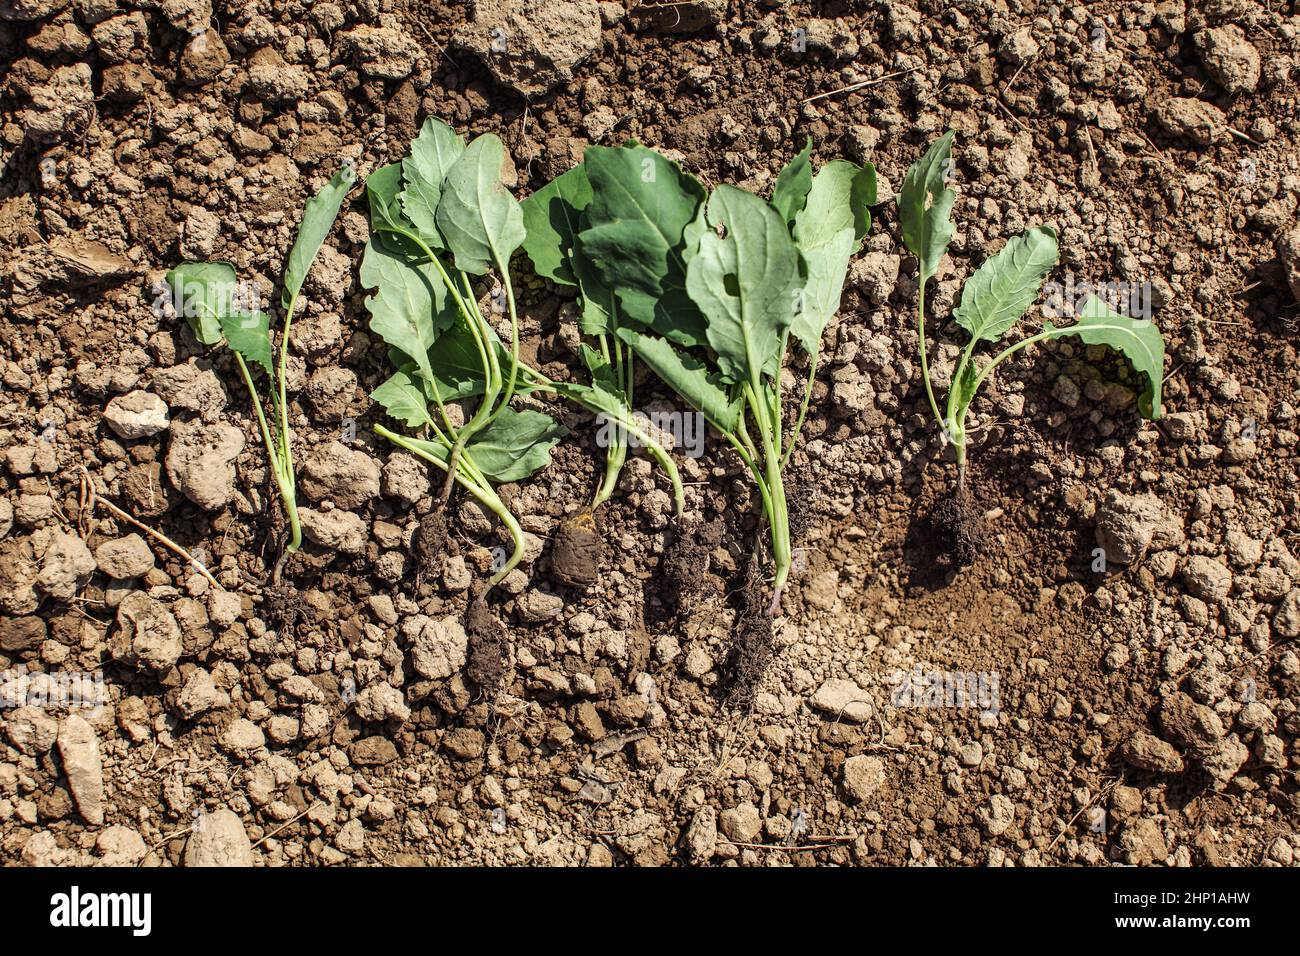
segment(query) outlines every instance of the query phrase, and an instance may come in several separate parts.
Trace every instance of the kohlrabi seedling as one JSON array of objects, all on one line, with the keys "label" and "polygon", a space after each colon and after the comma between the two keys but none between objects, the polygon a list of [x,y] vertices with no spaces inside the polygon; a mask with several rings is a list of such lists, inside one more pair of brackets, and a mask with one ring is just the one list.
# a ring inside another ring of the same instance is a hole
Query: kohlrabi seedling
[{"label": "kohlrabi seedling", "polygon": [[1152,421],[1160,417],[1165,343],[1151,320],[1135,318],[1115,312],[1100,298],[1090,295],[1083,303],[1076,322],[1062,328],[1045,321],[1042,330],[1006,347],[981,366],[976,366],[975,349],[982,342],[995,343],[1011,330],[1039,296],[1044,279],[1058,260],[1057,234],[1049,226],[1036,226],[1013,238],[966,281],[952,318],[969,336],[953,374],[943,411],[938,403],[929,371],[925,330],[925,285],[934,275],[953,234],[951,212],[956,193],[947,185],[954,133],[950,131],[930,146],[924,156],[908,170],[897,198],[903,242],[918,260],[917,332],[922,373],[928,402],[944,440],[953,446],[957,465],[957,492],[939,521],[954,533],[957,563],[970,563],[980,545],[979,521],[966,496],[967,415],[980,387],[1002,363],[1027,346],[1050,339],[1076,337],[1089,345],[1102,345],[1121,353],[1145,382],[1137,403],[1141,414]]},{"label": "kohlrabi seedling", "polygon": [[[811,390],[821,334],[838,307],[850,259],[860,247],[869,225],[875,189],[874,170],[836,159],[812,176],[809,145],[779,176],[771,202],[736,187],[721,185],[710,196],[700,183],[658,152],[633,144],[617,148],[588,147],[583,165],[591,192],[576,239],[579,267],[604,294],[588,331],[612,333],[730,443],[753,477],[769,530],[774,570],[772,613],[777,611],[793,563],[789,519],[782,473],[796,443]],[[780,383],[791,336],[811,358],[802,405],[787,439]]]},{"label": "kohlrabi seedling", "polygon": [[[571,169],[523,201],[524,218],[528,233],[523,245],[537,273],[560,285],[575,287],[580,297],[579,331],[596,345],[580,344],[581,357],[591,378],[591,386],[553,383],[553,387],[588,408],[595,408],[604,425],[599,434],[606,436],[604,476],[596,490],[589,508],[564,522],[556,534],[555,555],[580,549],[582,540],[594,538],[592,511],[612,495],[628,453],[629,436],[634,438],[660,462],[671,483],[676,511],[679,517],[684,507],[684,492],[675,466],[659,444],[640,426],[633,411],[635,368],[633,349],[616,336],[622,319],[619,301],[577,239],[580,232],[592,226],[587,210],[594,196],[585,165]],[[557,564],[554,570],[571,576]]]},{"label": "kohlrabi seedling", "polygon": [[[361,266],[362,285],[376,291],[367,301],[372,328],[388,345],[395,372],[372,396],[392,417],[424,433],[424,438],[404,435],[376,425],[377,432],[434,465],[446,475],[438,510],[423,524],[421,538],[426,555],[440,548],[446,532],[439,513],[454,480],[502,522],[514,543],[511,554],[495,566],[488,588],[500,582],[521,560],[526,543],[518,521],[492,488],[494,484],[522,480],[549,463],[550,451],[566,430],[542,411],[512,408],[511,397],[528,393],[557,393],[638,431],[616,385],[599,375],[592,386],[556,383],[520,361],[519,324],[508,260],[527,238],[524,210],[502,184],[504,149],[498,137],[487,133],[468,144],[448,126],[430,117],[403,161],[377,170],[367,181],[372,233]],[[504,343],[480,308],[471,280],[494,272],[500,284],[498,298],[509,321],[510,342]],[[680,488],[673,462],[656,444],[652,449]],[[448,405],[473,400],[473,411],[458,417]]]},{"label": "kohlrabi seedling", "polygon": [[[250,396],[289,527],[289,540],[273,571],[273,583],[278,582],[285,560],[300,547],[302,535],[296,503],[296,486],[286,380],[286,369],[290,331],[304,281],[339,212],[340,206],[356,179],[352,166],[345,166],[305,206],[303,218],[284,272],[281,305],[284,311],[277,360],[270,333],[270,315],[242,291],[234,267],[224,262],[184,262],[166,275],[178,312],[183,315],[199,342],[208,346],[224,343],[230,348]],[[256,387],[250,365],[263,369],[270,398],[270,421]]]}]

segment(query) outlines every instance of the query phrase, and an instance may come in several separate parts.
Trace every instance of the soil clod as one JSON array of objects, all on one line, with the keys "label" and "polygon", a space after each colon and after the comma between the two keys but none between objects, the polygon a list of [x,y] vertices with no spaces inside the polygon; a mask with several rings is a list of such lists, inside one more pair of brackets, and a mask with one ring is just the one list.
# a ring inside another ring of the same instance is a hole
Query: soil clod
[{"label": "soil clod", "polygon": [[266,588],[264,594],[263,612],[267,621],[278,634],[292,639],[296,634],[298,625],[304,617],[306,607],[300,592],[289,583],[278,583]]},{"label": "soil clod", "polygon": [[723,701],[727,707],[737,710],[746,710],[752,706],[759,685],[773,658],[773,619],[768,613],[763,578],[758,560],[750,560],[744,584],[738,595],[736,621],[725,669],[726,677],[723,686]]},{"label": "soil clod", "polygon": [[984,551],[988,534],[983,512],[964,489],[958,489],[952,494],[941,498],[932,509],[928,517],[928,524],[937,551],[936,560],[954,569],[964,568],[973,563]]},{"label": "soil clod", "polygon": [[509,648],[506,630],[493,614],[481,597],[473,599],[467,608],[465,625],[469,640],[468,660],[465,673],[486,695],[491,696],[499,690],[508,667],[508,656]]},{"label": "soil clod", "polygon": [[435,510],[422,518],[414,539],[413,548],[416,564],[416,572],[421,576],[433,572],[447,545],[448,535],[445,517],[441,510]]},{"label": "soil clod", "polygon": [[567,586],[583,588],[591,586],[599,580],[604,548],[593,512],[589,509],[585,509],[560,523],[554,535],[551,559],[551,568],[554,578]]},{"label": "soil clod", "polygon": [[669,614],[676,618],[688,615],[708,590],[710,583],[708,573],[710,561],[709,549],[704,542],[701,529],[680,518],[673,527],[669,543],[661,565],[660,597]]}]

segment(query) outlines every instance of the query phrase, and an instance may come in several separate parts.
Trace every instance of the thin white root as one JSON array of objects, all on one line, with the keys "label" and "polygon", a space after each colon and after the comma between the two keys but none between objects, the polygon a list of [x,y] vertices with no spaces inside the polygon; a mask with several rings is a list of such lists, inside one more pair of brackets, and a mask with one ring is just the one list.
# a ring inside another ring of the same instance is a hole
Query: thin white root
[{"label": "thin white root", "polygon": [[225,590],[203,563],[165,535],[147,526],[99,494],[89,473],[84,466],[80,468],[82,487],[82,496],[86,503],[86,509],[92,516],[96,504],[101,504],[116,517],[139,529],[182,558],[219,590]]}]

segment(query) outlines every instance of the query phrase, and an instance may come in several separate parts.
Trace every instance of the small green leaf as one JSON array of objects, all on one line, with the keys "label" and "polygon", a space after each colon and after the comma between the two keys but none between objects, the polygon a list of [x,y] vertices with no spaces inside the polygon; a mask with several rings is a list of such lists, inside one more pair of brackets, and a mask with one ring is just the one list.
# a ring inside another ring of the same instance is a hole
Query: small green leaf
[{"label": "small green leaf", "polygon": [[688,265],[687,290],[706,318],[706,338],[716,357],[724,382],[747,383],[756,375],[778,375],[786,331],[793,322],[797,291],[801,288],[800,255],[785,223],[771,204],[737,187],[720,185],[708,200],[707,217],[709,226],[725,230],[725,238],[710,230],[702,236],[699,252]]},{"label": "small green leaf", "polygon": [[434,266],[428,262],[412,262],[396,250],[371,236],[364,251],[360,272],[362,287],[377,290],[364,301],[371,316],[369,327],[389,345],[399,350],[415,362],[421,375],[431,380],[433,376],[428,353],[440,331],[450,328],[458,312]]},{"label": "small green leaf", "polygon": [[297,238],[290,252],[284,275],[282,295],[282,306],[287,309],[292,299],[298,294],[315,259],[338,214],[341,204],[356,180],[356,173],[350,165],[344,165],[321,190],[306,203]]},{"label": "small green leaf", "polygon": [[654,373],[693,408],[702,413],[716,429],[727,434],[734,434],[739,424],[742,409],[741,402],[732,398],[719,375],[693,356],[677,348],[667,341],[628,327],[620,327],[616,333]]},{"label": "small green leaf", "polygon": [[504,407],[487,427],[472,438],[465,449],[475,465],[493,482],[519,481],[548,465],[550,461],[550,451],[567,432],[563,426],[541,412]]},{"label": "small green leaf", "polygon": [[526,233],[524,248],[538,274],[560,284],[573,285],[578,283],[571,261],[576,249],[576,237],[581,228],[582,214],[592,199],[592,189],[584,167],[579,165],[563,174],[521,202]]},{"label": "small green leaf", "polygon": [[953,314],[958,324],[970,334],[973,341],[996,341],[1016,323],[1039,295],[1044,277],[1057,263],[1058,251],[1056,232],[1049,227],[1039,226],[1011,239],[998,253],[985,261],[963,286],[960,303]]},{"label": "small green leaf", "polygon": [[417,428],[432,424],[424,394],[407,373],[399,370],[371,392],[371,399],[385,409],[389,416],[402,422],[408,426]]},{"label": "small green leaf", "polygon": [[418,246],[403,234],[416,234],[416,227],[405,217],[398,196],[402,189],[402,163],[394,163],[382,167],[372,172],[365,182],[371,220],[370,225],[371,238],[381,237],[383,244],[409,257],[420,257],[422,253]]},{"label": "small green leaf", "polygon": [[233,266],[224,262],[186,262],[170,270],[166,275],[178,313],[184,318],[199,342],[206,345],[215,345],[222,341],[221,317],[233,311],[238,293],[238,278]]},{"label": "small green leaf", "polygon": [[436,212],[441,198],[443,183],[452,167],[465,150],[465,140],[437,118],[430,116],[425,121],[417,137],[411,144],[411,151],[401,162],[401,179],[405,186],[398,197],[403,212],[430,248],[437,250],[445,248],[436,220]]},{"label": "small green leaf", "polygon": [[222,332],[230,348],[244,358],[247,362],[261,366],[269,376],[273,376],[273,354],[269,331],[270,319],[268,314],[259,310],[251,312],[241,312],[227,313],[221,317],[221,326]]},{"label": "small green leaf", "polygon": [[813,180],[811,166],[812,139],[808,138],[802,151],[784,167],[779,174],[773,190],[771,202],[786,221],[788,225],[793,226],[797,214],[804,208]]},{"label": "small green leaf", "polygon": [[579,236],[581,251],[592,262],[602,285],[616,290],[619,309],[618,323],[632,322],[651,328],[680,345],[695,345],[704,343],[704,319],[686,291],[687,266],[703,227],[701,206],[706,194],[702,185],[661,154],[638,145],[613,148],[594,146],[587,148],[584,163],[593,194],[586,211],[588,226]]},{"label": "small green leaf", "polygon": [[1145,386],[1138,400],[1139,412],[1148,420],[1158,420],[1162,415],[1161,395],[1164,373],[1165,345],[1158,329],[1150,319],[1137,319],[1115,312],[1100,298],[1091,294],[1081,308],[1079,321],[1068,327],[1057,327],[1045,322],[1044,329],[1052,338],[1077,337],[1088,345],[1103,345],[1122,353],[1133,367],[1145,380]]},{"label": "small green leaf", "polygon": [[518,203],[502,183],[502,169],[505,157],[504,148],[499,138],[491,133],[477,138],[467,147],[448,172],[437,208],[437,225],[460,270],[475,275],[484,275],[494,263],[500,273],[505,273],[510,256],[526,238],[523,214]]},{"label": "small green leaf", "polygon": [[874,202],[875,178],[873,167],[862,168],[843,160],[835,160],[821,168],[812,182],[805,206],[795,217],[793,235],[806,267],[807,277],[790,331],[809,354],[817,353],[824,328],[838,310],[851,257],[857,252],[870,224],[870,204]]},{"label": "small green leaf", "polygon": [[951,163],[950,153],[955,133],[950,131],[932,144],[922,158],[912,165],[905,176],[898,197],[898,213],[903,240],[908,249],[919,259],[921,285],[933,275],[950,242],[954,228],[950,217],[955,194],[944,182]]}]

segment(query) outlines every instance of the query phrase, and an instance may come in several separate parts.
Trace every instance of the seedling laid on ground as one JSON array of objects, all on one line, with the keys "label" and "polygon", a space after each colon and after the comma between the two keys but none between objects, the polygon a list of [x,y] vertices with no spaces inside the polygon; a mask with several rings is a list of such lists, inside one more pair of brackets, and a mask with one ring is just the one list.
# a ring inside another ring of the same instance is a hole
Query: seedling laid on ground
[{"label": "seedling laid on ground", "polygon": [[1146,383],[1137,403],[1141,414],[1152,421],[1160,417],[1165,344],[1159,331],[1149,319],[1136,319],[1116,312],[1097,296],[1089,296],[1083,303],[1076,323],[1062,328],[1045,321],[1043,329],[1002,350],[980,368],[975,364],[974,349],[982,342],[997,342],[1017,323],[1040,294],[1044,279],[1058,259],[1057,233],[1049,226],[1037,226],[1010,240],[965,282],[953,318],[970,335],[952,376],[945,409],[941,412],[930,376],[926,347],[924,299],[926,282],[933,277],[953,235],[951,211],[956,194],[945,183],[955,133],[950,132],[934,142],[904,178],[897,201],[903,241],[918,260],[917,332],[922,372],[929,405],[943,437],[954,446],[958,473],[956,497],[948,501],[944,523],[956,533],[956,560],[968,564],[978,551],[981,535],[966,494],[967,414],[979,388],[998,366],[1025,347],[1051,339],[1075,336],[1088,345],[1102,345],[1122,353]]},{"label": "seedling laid on ground", "polygon": [[[346,165],[308,202],[284,272],[281,304],[285,314],[276,361],[270,331],[270,315],[242,293],[234,267],[224,262],[185,262],[166,275],[174,300],[199,342],[207,345],[228,344],[248,390],[289,526],[289,541],[274,570],[272,582],[278,582],[285,560],[301,546],[302,533],[296,503],[296,482],[286,386],[286,368],[290,332],[303,284],[355,178],[354,170]],[[267,378],[271,402],[271,421],[267,417],[249,365],[262,367]]]},{"label": "seedling laid on ground", "polygon": [[[558,393],[596,412],[623,419],[623,426],[639,434],[618,387],[598,375],[592,387],[555,382],[520,361],[517,308],[508,260],[526,239],[524,210],[501,183],[504,148],[497,137],[488,133],[468,144],[440,120],[429,118],[403,161],[377,170],[366,183],[371,210],[371,236],[361,265],[361,284],[376,291],[367,301],[372,328],[388,345],[395,372],[372,396],[394,418],[427,435],[413,438],[376,425],[377,432],[439,468],[446,474],[439,511],[455,481],[502,522],[513,540],[512,554],[496,568],[487,588],[499,583],[522,559],[525,543],[519,523],[493,489],[494,483],[522,480],[549,463],[550,451],[566,430],[543,412],[510,407],[512,396],[533,392]],[[496,272],[510,327],[510,343],[505,345],[479,307],[470,279]],[[449,403],[477,398],[473,412],[462,423],[448,408]],[[680,490],[675,467],[659,445],[651,447]],[[425,551],[439,550],[446,531],[439,518],[433,541],[424,540]]]},{"label": "seedling laid on ground", "polygon": [[[626,373],[634,353],[730,443],[753,476],[769,529],[774,566],[773,614],[777,610],[792,564],[789,522],[782,473],[796,442],[811,389],[822,330],[837,309],[849,262],[867,232],[875,189],[874,169],[836,160],[812,176],[809,145],[780,175],[771,202],[732,186],[721,185],[710,195],[697,180],[655,151],[633,144],[615,148],[590,146],[582,164],[590,197],[580,209],[574,241],[533,251],[552,272],[566,265],[584,295],[584,332],[606,339],[606,350],[627,347],[620,360]],[[781,373],[791,335],[811,357],[803,403],[787,442],[783,437]]]}]

